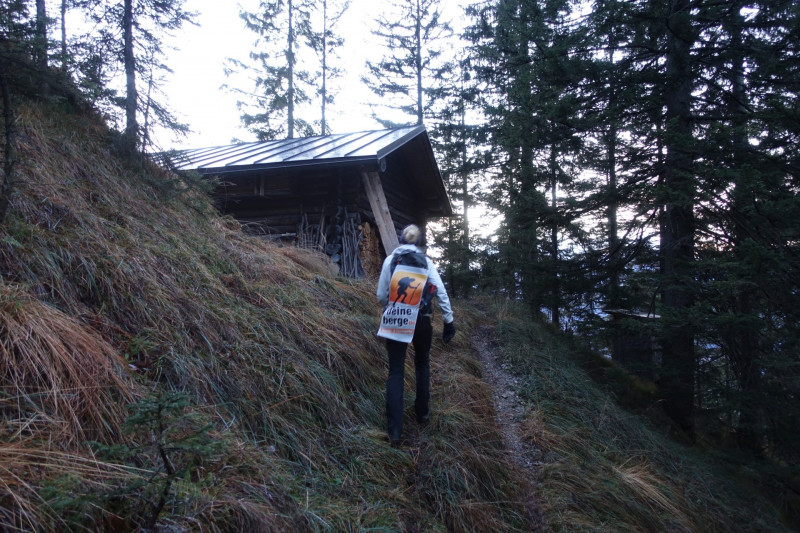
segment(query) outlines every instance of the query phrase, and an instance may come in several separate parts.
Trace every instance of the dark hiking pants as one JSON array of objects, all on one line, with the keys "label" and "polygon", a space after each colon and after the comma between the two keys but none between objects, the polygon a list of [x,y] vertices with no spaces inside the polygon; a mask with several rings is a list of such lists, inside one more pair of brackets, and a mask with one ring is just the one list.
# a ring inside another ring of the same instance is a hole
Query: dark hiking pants
[{"label": "dark hiking pants", "polygon": [[[386,389],[386,402],[389,436],[394,440],[399,439],[402,433],[403,419],[403,396],[404,392],[405,360],[408,344],[392,340],[387,340],[387,348],[389,360],[389,370]],[[430,368],[429,357],[432,340],[432,327],[430,315],[418,319],[412,342],[415,349],[415,358],[416,388],[415,411],[418,419],[428,414],[429,410],[430,388]]]}]

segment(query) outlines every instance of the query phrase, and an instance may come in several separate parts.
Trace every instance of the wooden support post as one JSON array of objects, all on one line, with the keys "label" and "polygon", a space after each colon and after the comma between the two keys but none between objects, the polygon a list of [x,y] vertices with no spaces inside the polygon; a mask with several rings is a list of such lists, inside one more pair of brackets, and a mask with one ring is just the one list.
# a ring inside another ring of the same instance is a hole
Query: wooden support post
[{"label": "wooden support post", "polygon": [[377,172],[363,172],[362,179],[379,232],[384,246],[384,250],[387,255],[400,245],[391,216],[379,176]]}]

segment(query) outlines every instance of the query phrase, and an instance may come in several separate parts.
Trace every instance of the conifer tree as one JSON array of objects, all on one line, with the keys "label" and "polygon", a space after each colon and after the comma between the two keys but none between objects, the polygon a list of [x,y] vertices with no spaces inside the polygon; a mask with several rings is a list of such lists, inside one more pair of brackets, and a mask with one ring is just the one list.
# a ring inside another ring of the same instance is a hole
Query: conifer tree
[{"label": "conifer tree", "polygon": [[493,90],[493,94],[485,96],[485,111],[492,131],[491,144],[498,150],[493,163],[498,174],[493,193],[494,207],[505,214],[499,237],[499,285],[512,296],[524,298],[534,309],[540,309],[541,299],[534,290],[534,267],[538,261],[539,247],[536,213],[541,211],[545,202],[542,193],[536,190],[536,176],[533,165],[533,144],[534,118],[527,110],[531,108],[533,77],[530,36],[530,26],[535,19],[530,3],[511,0],[502,0],[496,6],[484,6],[478,11],[472,11],[478,20],[469,33],[474,43],[476,61],[474,67],[480,80]]},{"label": "conifer tree", "polygon": [[485,98],[485,110],[493,130],[491,143],[503,157],[498,162],[501,176],[495,187],[496,207],[506,215],[501,237],[500,260],[506,268],[503,282],[537,311],[547,306],[554,322],[559,322],[562,308],[562,256],[559,243],[562,230],[572,227],[567,221],[573,216],[563,209],[572,186],[571,158],[579,143],[575,133],[580,126],[574,111],[580,105],[576,89],[581,72],[576,72],[574,62],[580,62],[580,54],[572,54],[573,40],[580,37],[566,22],[570,12],[569,3],[557,1],[502,0],[493,6],[471,11],[476,20],[470,32],[479,60],[476,70],[478,77],[490,86],[494,93]]},{"label": "conifer tree", "polygon": [[[603,217],[597,216],[597,222],[605,231],[604,253],[597,254],[597,268],[608,271],[603,277],[602,302],[608,309],[635,308],[641,303],[632,301],[625,295],[622,276],[638,245],[635,238],[650,218],[649,207],[643,214],[636,208],[637,196],[647,196],[649,188],[646,177],[636,173],[636,162],[647,161],[647,143],[638,143],[637,139],[648,136],[648,129],[653,125],[652,110],[655,106],[649,94],[642,90],[642,83],[637,77],[641,71],[628,68],[633,59],[633,44],[642,31],[632,19],[632,12],[636,7],[634,3],[614,0],[598,1],[585,21],[587,34],[591,48],[599,51],[586,64],[584,91],[591,96],[585,109],[588,120],[585,129],[585,144],[581,152],[581,166],[597,174],[597,187],[589,195],[583,207],[588,212],[603,212]],[[627,221],[620,220],[619,213],[623,210],[636,213]]]},{"label": "conifer tree", "polygon": [[[84,37],[82,46],[89,51],[83,71],[83,75],[92,96],[110,100],[112,104],[122,109],[124,114],[123,148],[131,153],[146,148],[143,141],[147,134],[142,128],[140,116],[147,107],[159,118],[160,124],[177,133],[185,133],[189,128],[176,120],[167,108],[157,100],[142,98],[141,83],[143,79],[148,79],[152,71],[171,72],[165,61],[166,51],[165,38],[181,28],[185,23],[194,23],[195,14],[184,9],[185,0],[125,0],[121,3],[104,0],[80,0],[73,3],[95,27],[92,35]],[[118,67],[124,79],[125,92],[123,96],[114,96],[107,86],[108,81],[118,75]]]},{"label": "conifer tree", "polygon": [[454,216],[444,221],[444,231],[438,232],[434,230],[434,244],[443,250],[440,262],[451,293],[463,296],[467,295],[475,284],[477,274],[473,269],[474,253],[471,226],[471,209],[476,203],[476,174],[482,166],[480,162],[486,142],[482,135],[486,129],[472,120],[468,123],[467,114],[473,117],[479,114],[478,103],[478,88],[472,80],[469,57],[465,54],[452,64],[453,68],[448,84],[442,86],[442,104],[434,111],[431,139],[449,195],[454,204]]},{"label": "conifer tree", "polygon": [[693,174],[692,131],[692,89],[693,83],[691,50],[696,38],[696,29],[692,27],[688,0],[675,0],[666,16],[666,23],[670,30],[667,35],[664,96],[665,112],[665,165],[663,171],[663,202],[665,209],[662,225],[660,248],[663,260],[663,282],[662,297],[665,310],[665,330],[662,340],[665,403],[668,413],[687,431],[691,433],[694,404],[694,387],[696,366],[693,327],[686,312],[693,304],[695,238],[696,232],[694,206],[697,195],[696,180]]},{"label": "conifer tree", "polygon": [[310,75],[307,69],[301,68],[298,60],[299,48],[310,35],[310,16],[311,4],[305,0],[261,0],[257,12],[242,11],[240,15],[247,27],[258,36],[250,55],[251,64],[234,58],[229,60],[228,75],[241,70],[252,77],[255,85],[254,92],[235,87],[231,89],[243,98],[238,102],[243,124],[255,134],[259,140],[283,138],[294,138],[296,134],[309,136],[314,132],[311,122],[300,117],[298,107],[309,101]]},{"label": "conifer tree", "polygon": [[410,119],[399,121],[383,118],[373,113],[374,118],[385,127],[392,127],[401,123],[422,125],[438,98],[437,80],[441,80],[447,69],[442,59],[442,41],[452,33],[449,24],[441,19],[440,0],[393,0],[392,13],[381,15],[377,18],[372,33],[384,43],[385,55],[378,61],[366,61],[368,73],[362,79],[375,94],[389,100],[381,106],[400,111],[401,115]]},{"label": "conifer tree", "polygon": [[319,67],[315,77],[316,91],[320,103],[319,134],[324,135],[331,133],[328,117],[327,106],[333,102],[333,93],[330,82],[341,76],[342,70],[333,65],[332,61],[336,56],[336,50],[344,44],[344,39],[336,33],[336,26],[349,7],[349,0],[338,3],[328,0],[322,0],[316,4],[317,13],[305,36],[307,44],[315,53],[319,61]]}]

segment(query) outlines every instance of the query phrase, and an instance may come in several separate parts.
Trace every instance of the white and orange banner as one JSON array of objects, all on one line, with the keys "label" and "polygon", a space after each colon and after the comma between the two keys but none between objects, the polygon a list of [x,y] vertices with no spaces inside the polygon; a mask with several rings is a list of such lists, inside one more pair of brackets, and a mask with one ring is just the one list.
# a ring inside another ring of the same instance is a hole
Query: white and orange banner
[{"label": "white and orange banner", "polygon": [[419,268],[403,265],[398,265],[395,270],[391,279],[388,304],[383,313],[380,326],[377,335],[385,338],[407,343],[411,342],[415,329],[420,302],[427,279],[427,269]]}]

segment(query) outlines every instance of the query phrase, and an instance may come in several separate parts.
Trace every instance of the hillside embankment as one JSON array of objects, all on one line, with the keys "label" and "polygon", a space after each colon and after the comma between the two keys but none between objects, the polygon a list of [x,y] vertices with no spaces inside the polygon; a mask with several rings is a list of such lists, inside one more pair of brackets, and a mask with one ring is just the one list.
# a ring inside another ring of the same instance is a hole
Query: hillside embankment
[{"label": "hillside embankment", "polygon": [[[335,278],[321,256],[293,248],[283,248],[243,235],[236,221],[220,218],[210,205],[200,182],[171,175],[147,163],[117,156],[113,134],[99,121],[24,105],[16,122],[13,195],[0,240],[0,310],[2,393],[0,493],[0,530],[58,530],[85,528],[113,531],[152,529],[227,531],[465,530],[525,530],[529,521],[524,503],[517,500],[517,474],[502,452],[502,440],[493,423],[488,393],[462,334],[445,349],[437,339],[433,388],[438,414],[426,429],[407,423],[412,446],[396,450],[387,444],[383,408],[385,350],[375,335],[378,313],[372,285]],[[462,314],[460,327],[469,329],[469,319]]]},{"label": "hillside embankment", "polygon": [[[776,511],[761,498],[712,469],[690,450],[674,445],[622,408],[574,362],[574,346],[511,302],[490,299],[454,302],[459,333],[446,347],[436,337],[432,360],[432,420],[421,427],[408,415],[406,445],[393,449],[386,438],[384,412],[385,355],[375,333],[378,315],[372,282],[351,282],[333,275],[323,256],[245,236],[235,221],[219,217],[207,200],[203,183],[116,155],[114,135],[98,120],[31,105],[19,107],[15,137],[16,155],[9,212],[0,229],[0,391],[0,530],[15,531],[594,531],[781,531]],[[492,381],[490,364],[501,364],[503,381]],[[513,388],[514,402],[498,401],[503,388]],[[413,392],[413,372],[408,372],[407,395]]]}]

